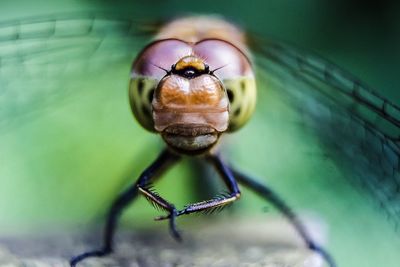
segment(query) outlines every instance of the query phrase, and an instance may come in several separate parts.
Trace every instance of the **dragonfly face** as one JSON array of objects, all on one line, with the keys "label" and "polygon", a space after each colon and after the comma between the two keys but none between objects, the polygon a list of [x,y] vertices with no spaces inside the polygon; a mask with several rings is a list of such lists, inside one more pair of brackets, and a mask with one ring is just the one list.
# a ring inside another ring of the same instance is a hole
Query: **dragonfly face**
[{"label": "dragonfly face", "polygon": [[203,151],[213,146],[217,141],[221,132],[227,131],[229,118],[228,113],[229,103],[226,91],[219,79],[209,72],[208,67],[202,60],[195,56],[186,56],[180,60],[174,65],[169,73],[160,82],[155,92],[155,96],[152,102],[154,125],[157,132],[160,132],[166,143],[172,147],[181,151]]},{"label": "dragonfly face", "polygon": [[223,132],[236,130],[242,126],[249,118],[253,110],[255,102],[255,86],[253,72],[248,58],[240,49],[225,40],[215,39],[204,39],[197,42],[188,42],[177,39],[166,39],[156,41],[145,48],[139,55],[133,65],[130,93],[131,106],[135,116],[144,128],[154,132],[160,133],[163,139],[172,149],[185,154],[200,154],[206,152],[216,144]]}]

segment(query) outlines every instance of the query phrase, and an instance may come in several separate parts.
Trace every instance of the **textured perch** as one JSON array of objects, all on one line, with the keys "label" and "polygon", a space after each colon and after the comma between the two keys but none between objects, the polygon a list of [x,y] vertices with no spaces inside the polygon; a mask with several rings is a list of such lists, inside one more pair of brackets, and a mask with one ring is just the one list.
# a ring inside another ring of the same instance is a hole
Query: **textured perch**
[{"label": "textured perch", "polygon": [[[92,258],[82,262],[79,266],[93,267],[106,266],[141,267],[221,267],[243,266],[254,267],[323,267],[323,261],[319,256],[303,247],[299,239],[290,227],[282,219],[244,220],[245,219],[231,221],[225,220],[219,221],[214,219],[208,220],[209,224],[202,223],[195,225],[184,225],[184,243],[177,243],[170,237],[166,231],[161,231],[161,228],[154,231],[120,231],[117,238],[115,252],[110,257],[100,258]],[[0,266],[15,267],[48,267],[69,266],[67,260],[72,255],[95,247],[99,238],[96,234],[91,233],[89,238],[83,238],[78,235],[71,236],[66,234],[43,238],[16,239],[12,238],[2,239],[0,246]],[[320,235],[318,224],[312,226],[314,234]]]}]

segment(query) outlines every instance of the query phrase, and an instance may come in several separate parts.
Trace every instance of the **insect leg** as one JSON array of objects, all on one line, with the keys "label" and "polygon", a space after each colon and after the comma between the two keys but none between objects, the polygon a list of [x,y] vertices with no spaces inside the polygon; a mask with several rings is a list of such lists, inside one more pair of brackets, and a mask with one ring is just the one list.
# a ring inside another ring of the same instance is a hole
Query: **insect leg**
[{"label": "insect leg", "polygon": [[265,199],[270,202],[286,217],[296,230],[302,238],[306,244],[309,249],[315,251],[323,257],[330,267],[337,267],[331,255],[323,248],[314,242],[303,224],[292,210],[276,193],[266,186],[244,174],[232,168],[232,172],[239,183],[251,189]]},{"label": "insect leg", "polygon": [[176,219],[178,212],[174,205],[163,198],[156,192],[155,192],[149,184],[145,181],[142,182],[137,185],[139,190],[154,207],[162,209],[169,212],[168,217],[170,222],[169,227],[170,225],[170,232],[173,237],[174,238],[178,241],[181,241],[181,237],[176,227]]},{"label": "insect leg", "polygon": [[75,267],[77,263],[87,258],[92,257],[99,257],[104,256],[112,252],[113,248],[112,247],[113,239],[117,224],[117,221],[122,212],[125,207],[137,197],[139,191],[138,186],[141,183],[148,183],[149,180],[154,179],[158,175],[162,174],[165,170],[168,167],[179,159],[178,155],[173,154],[166,150],[165,149],[158,157],[140,176],[135,184],[130,187],[125,191],[115,200],[110,209],[108,215],[107,221],[104,230],[104,235],[103,246],[100,250],[95,250],[83,253],[74,257],[70,261],[70,266]]},{"label": "insect leg", "polygon": [[[212,199],[191,204],[185,206],[183,210],[178,211],[177,216],[199,212],[203,212],[210,213],[214,211],[222,209],[222,208],[240,198],[240,191],[238,187],[237,183],[231,171],[221,160],[218,156],[214,155],[209,155],[207,158],[214,166],[222,177],[227,186],[229,190],[229,193],[223,194],[216,197]],[[156,218],[156,220],[162,220],[170,218],[168,214],[167,216],[161,216]]]}]

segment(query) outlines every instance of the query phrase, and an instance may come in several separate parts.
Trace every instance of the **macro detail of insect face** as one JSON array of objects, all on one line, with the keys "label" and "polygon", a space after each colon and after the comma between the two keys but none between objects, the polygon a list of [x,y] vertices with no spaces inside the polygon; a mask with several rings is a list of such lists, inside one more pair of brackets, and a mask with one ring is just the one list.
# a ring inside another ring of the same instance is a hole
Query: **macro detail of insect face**
[{"label": "macro detail of insect face", "polygon": [[[231,132],[241,127],[249,119],[254,108],[255,100],[255,85],[254,76],[248,59],[242,51],[226,41],[217,39],[205,39],[195,43],[189,43],[176,39],[158,40],[151,44],[139,55],[133,66],[130,93],[130,100],[133,112],[138,121],[148,130],[158,132],[169,146],[182,153],[197,154],[207,151],[216,144],[221,134],[226,131]],[[238,101],[233,101],[239,97]]]}]

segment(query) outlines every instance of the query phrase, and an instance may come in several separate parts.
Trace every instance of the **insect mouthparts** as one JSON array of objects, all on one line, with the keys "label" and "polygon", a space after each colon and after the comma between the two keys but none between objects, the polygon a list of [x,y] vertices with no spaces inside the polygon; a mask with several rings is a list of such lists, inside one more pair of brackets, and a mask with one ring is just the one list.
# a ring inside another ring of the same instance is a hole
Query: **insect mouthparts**
[{"label": "insect mouthparts", "polygon": [[162,137],[167,144],[173,149],[178,151],[183,154],[200,154],[208,150],[218,142],[219,134],[217,130],[207,125],[199,124],[176,124],[168,127],[161,133]]}]

